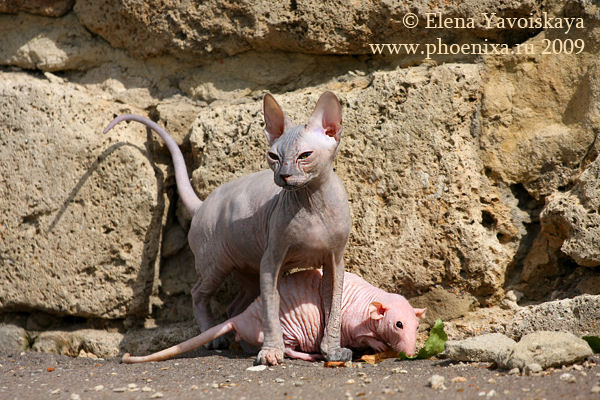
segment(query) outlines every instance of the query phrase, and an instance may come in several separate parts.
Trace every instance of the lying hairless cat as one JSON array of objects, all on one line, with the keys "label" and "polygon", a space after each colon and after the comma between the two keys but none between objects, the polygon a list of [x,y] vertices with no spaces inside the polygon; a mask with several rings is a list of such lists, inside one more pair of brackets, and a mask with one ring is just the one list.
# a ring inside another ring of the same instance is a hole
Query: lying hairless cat
[{"label": "lying hairless cat", "polygon": [[[403,296],[386,292],[371,285],[356,275],[345,272],[342,305],[341,345],[353,348],[371,348],[377,351],[384,351],[390,348],[414,356],[416,348],[416,338],[419,321],[424,315],[425,309],[414,309]],[[288,357],[310,361],[315,361],[322,358],[318,351],[323,332],[323,311],[321,287],[322,273],[318,270],[307,270],[292,274],[281,279],[279,290],[282,298],[279,316],[282,327],[285,346],[285,353]],[[263,341],[263,334],[261,312],[261,299],[257,298],[247,309],[240,314],[180,344],[147,356],[133,357],[128,354],[123,355],[123,363],[135,363],[166,360],[194,349],[230,331],[235,331],[237,340],[243,340],[252,345],[259,346]]]},{"label": "lying hairless cat", "polygon": [[166,143],[173,159],[177,186],[182,201],[193,217],[188,237],[190,247],[194,254],[198,279],[192,290],[195,317],[203,332],[215,325],[208,301],[228,274],[234,273],[240,283],[240,292],[228,309],[230,316],[240,314],[260,293],[264,340],[256,360],[256,364],[276,364],[283,359],[284,345],[279,317],[280,298],[277,288],[278,282],[284,271],[294,268],[323,268],[323,307],[325,327],[320,349],[326,360],[346,361],[352,358],[352,351],[340,346],[341,302],[344,274],[343,253],[348,239],[351,223],[347,197],[343,184],[333,171],[333,161],[338,149],[342,128],[342,116],[340,103],[334,93],[326,92],[321,95],[307,124],[294,126],[271,95],[265,95],[263,103],[266,134],[270,147],[266,157],[272,172],[267,170],[244,176],[218,187],[203,202],[196,196],[190,183],[181,151],[171,137],[159,126],[146,118],[134,115],[123,115],[116,118],[105,128],[106,132],[123,120],[135,120],[156,131]]}]

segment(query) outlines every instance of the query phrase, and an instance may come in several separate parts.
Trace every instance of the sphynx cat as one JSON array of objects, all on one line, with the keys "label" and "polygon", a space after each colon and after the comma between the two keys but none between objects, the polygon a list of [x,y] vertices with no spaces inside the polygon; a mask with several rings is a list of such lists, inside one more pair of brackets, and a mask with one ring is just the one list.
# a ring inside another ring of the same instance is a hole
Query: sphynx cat
[{"label": "sphynx cat", "polygon": [[240,284],[240,292],[229,308],[229,315],[236,315],[243,311],[260,293],[264,338],[255,363],[275,365],[283,360],[284,344],[279,316],[280,298],[277,288],[282,272],[295,268],[323,268],[323,305],[325,326],[320,349],[326,360],[335,361],[351,360],[352,350],[340,346],[341,302],[344,273],[343,253],[348,239],[351,223],[347,197],[344,186],[333,170],[333,160],[338,151],[342,128],[342,111],[337,96],[327,91],[321,95],[307,124],[295,126],[270,94],[265,95],[263,101],[265,131],[270,147],[267,153],[267,161],[272,171],[266,170],[241,177],[218,187],[202,202],[196,195],[190,183],[183,157],[174,140],[159,126],[146,118],[134,115],[122,115],[114,119],[105,130],[105,133],[121,121],[130,120],[141,122],[158,133],[165,142],[173,159],[177,187],[183,203],[193,217],[188,235],[189,245],[195,257],[195,268],[199,277],[192,290],[194,314],[203,332],[216,325],[209,306],[210,299],[226,276],[233,272]]},{"label": "sphynx cat", "polygon": [[[353,348],[371,348],[379,352],[391,349],[397,352],[403,352],[410,356],[415,355],[417,333],[419,321],[424,317],[425,309],[414,309],[403,296],[386,292],[371,285],[357,275],[345,272],[341,313],[342,317],[341,334],[341,345]],[[318,351],[323,334],[323,312],[321,287],[322,273],[318,270],[307,270],[292,274],[281,279],[279,290],[282,298],[279,316],[283,331],[283,338],[285,345],[285,353],[288,357],[310,361],[316,361],[322,358]],[[121,360],[125,363],[135,363],[166,360],[192,350],[230,331],[235,331],[237,340],[242,340],[254,346],[261,346],[263,339],[261,308],[261,299],[257,298],[244,312],[180,344],[147,356],[135,357],[125,354]]]}]

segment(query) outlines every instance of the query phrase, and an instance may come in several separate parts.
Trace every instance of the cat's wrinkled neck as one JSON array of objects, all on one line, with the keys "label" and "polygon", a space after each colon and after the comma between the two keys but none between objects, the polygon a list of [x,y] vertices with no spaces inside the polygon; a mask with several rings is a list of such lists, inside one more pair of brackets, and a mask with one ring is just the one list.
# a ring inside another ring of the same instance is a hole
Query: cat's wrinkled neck
[{"label": "cat's wrinkled neck", "polygon": [[283,194],[287,201],[291,201],[304,207],[308,207],[318,209],[325,209],[331,201],[339,196],[339,189],[336,184],[338,180],[334,172],[332,166],[323,171],[306,185],[298,190],[290,191],[284,191]]}]

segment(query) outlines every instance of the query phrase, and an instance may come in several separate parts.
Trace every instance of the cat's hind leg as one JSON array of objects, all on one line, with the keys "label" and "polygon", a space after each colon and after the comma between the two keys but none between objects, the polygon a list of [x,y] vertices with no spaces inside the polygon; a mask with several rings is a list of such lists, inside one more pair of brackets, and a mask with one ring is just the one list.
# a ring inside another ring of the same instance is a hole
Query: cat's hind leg
[{"label": "cat's hind leg", "polygon": [[[202,271],[191,291],[192,296],[194,316],[200,327],[203,332],[216,325],[216,322],[210,306],[210,300],[231,270],[226,268],[220,268],[213,264],[200,266],[196,264],[196,271]],[[207,349],[227,348],[229,344],[228,339],[222,336],[205,345]]]}]

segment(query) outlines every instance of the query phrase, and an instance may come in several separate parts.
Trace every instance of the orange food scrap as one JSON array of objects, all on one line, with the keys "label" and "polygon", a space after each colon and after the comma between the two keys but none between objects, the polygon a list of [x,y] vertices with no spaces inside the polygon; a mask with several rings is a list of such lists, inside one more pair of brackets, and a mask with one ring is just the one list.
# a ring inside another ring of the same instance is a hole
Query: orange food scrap
[{"label": "orange food scrap", "polygon": [[364,355],[357,361],[363,361],[369,364],[376,364],[386,359],[391,358],[396,358],[399,356],[398,355],[395,351],[391,350],[387,350],[387,351],[370,355]]},{"label": "orange food scrap", "polygon": [[343,367],[345,366],[345,362],[341,361],[327,361],[329,362],[325,362],[324,366],[327,368],[334,368]]}]

